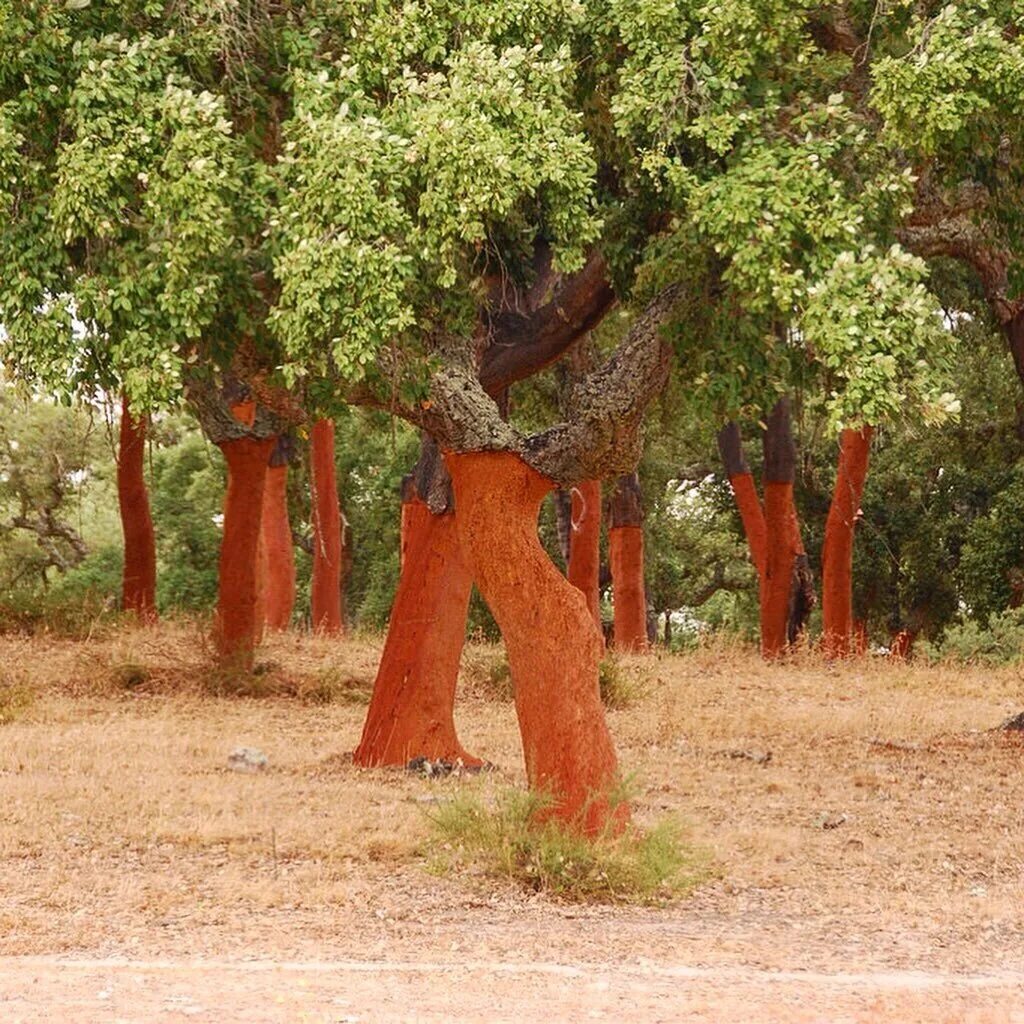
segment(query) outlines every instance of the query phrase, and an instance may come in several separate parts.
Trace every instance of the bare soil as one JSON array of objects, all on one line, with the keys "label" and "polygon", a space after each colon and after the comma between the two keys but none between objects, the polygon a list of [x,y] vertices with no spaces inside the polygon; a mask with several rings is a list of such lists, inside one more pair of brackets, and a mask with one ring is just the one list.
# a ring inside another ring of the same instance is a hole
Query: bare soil
[{"label": "bare soil", "polygon": [[[499,767],[483,776],[430,781],[401,772],[356,770],[346,756],[356,743],[380,643],[370,638],[331,642],[293,636],[270,640],[254,696],[209,696],[231,685],[211,675],[199,627],[172,626],[149,630],[107,630],[86,641],[0,638],[0,680],[33,697],[0,731],[0,1022],[299,1021],[584,1020],[1024,1022],[1024,742],[992,728],[1024,705],[1024,688],[1018,670],[956,670],[861,660],[832,666],[808,657],[769,667],[747,651],[723,649],[628,659],[623,668],[639,697],[609,717],[624,770],[633,777],[639,821],[674,813],[713,865],[710,879],[688,898],[669,907],[575,906],[473,875],[432,875],[425,852],[430,807],[465,786],[487,793],[524,782],[513,707],[494,698],[490,681],[500,650],[475,646],[466,653],[458,719],[463,744]],[[228,770],[227,754],[243,744],[266,752],[269,770],[248,776]]]}]

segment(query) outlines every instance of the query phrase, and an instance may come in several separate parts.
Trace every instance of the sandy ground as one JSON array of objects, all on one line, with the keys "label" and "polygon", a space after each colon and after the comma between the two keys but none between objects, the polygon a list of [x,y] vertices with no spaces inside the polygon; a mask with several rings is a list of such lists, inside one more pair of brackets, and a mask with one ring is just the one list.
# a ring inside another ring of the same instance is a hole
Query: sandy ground
[{"label": "sandy ground", "polygon": [[[482,648],[467,652],[458,726],[466,746],[500,766],[485,777],[434,782],[393,771],[359,771],[347,760],[365,710],[351,694],[372,679],[376,643],[275,640],[268,688],[291,696],[211,698],[206,692],[202,644],[168,630],[104,636],[85,643],[0,640],[0,681],[31,690],[34,699],[0,730],[0,1022],[290,1022],[500,1020],[1024,1022],[1024,743],[990,728],[1024,703],[1020,673],[806,662],[768,667],[743,652],[713,651],[682,658],[655,656],[626,663],[625,675],[640,691],[631,707],[609,714],[624,768],[633,778],[639,821],[674,813],[711,866],[707,882],[682,902],[666,907],[574,906],[470,874],[432,875],[425,852],[431,805],[468,786],[483,794],[523,782],[513,709],[487,696],[486,678],[498,652]],[[226,755],[238,744],[258,746],[271,759],[268,771],[249,776],[227,770]]]}]

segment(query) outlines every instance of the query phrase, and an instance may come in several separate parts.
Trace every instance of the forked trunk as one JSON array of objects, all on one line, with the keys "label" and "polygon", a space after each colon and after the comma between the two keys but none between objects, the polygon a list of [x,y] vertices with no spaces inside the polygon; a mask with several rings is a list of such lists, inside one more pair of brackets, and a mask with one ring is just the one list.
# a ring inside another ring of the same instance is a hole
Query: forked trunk
[{"label": "forked trunk", "polygon": [[343,614],[341,590],[342,551],[341,518],[338,500],[334,451],[334,423],[329,420],[319,420],[313,426],[311,444],[311,470],[313,497],[313,569],[311,587],[312,624],[314,632],[338,634],[343,630]]},{"label": "forked trunk", "polygon": [[122,582],[122,608],[137,615],[142,620],[156,620],[156,563],[155,538],[144,474],[145,436],[146,430],[145,420],[134,416],[130,410],[127,397],[122,397],[122,405],[117,472],[118,497],[124,542],[124,562]]},{"label": "forked trunk", "polygon": [[615,797],[618,776],[616,758],[599,696],[598,667],[604,645],[582,594],[559,572],[543,550],[536,532],[539,504],[554,484],[511,452],[476,452],[464,454],[447,453],[445,457],[454,485],[459,536],[474,578],[502,632],[510,665],[528,778],[533,789],[549,794],[553,801],[551,812],[564,822],[589,834],[625,825],[629,808]]},{"label": "forked trunk", "polygon": [[584,594],[589,609],[597,627],[601,630],[601,620],[599,598],[601,503],[601,484],[599,480],[583,481],[571,490],[571,538],[569,543],[568,580]]},{"label": "forked trunk", "polygon": [[608,536],[610,565],[612,580],[614,617],[613,642],[616,649],[625,652],[644,651],[648,645],[647,612],[644,571],[643,507],[639,481],[635,474],[620,477],[611,501]]},{"label": "forked trunk", "polygon": [[259,550],[263,496],[270,454],[276,442],[274,437],[263,439],[243,437],[219,443],[228,466],[228,483],[224,509],[224,523],[219,566],[217,626],[217,643],[222,660],[240,669],[251,669],[260,624],[258,618]]},{"label": "forked trunk", "polygon": [[742,522],[752,561],[760,577],[764,576],[766,564],[766,526],[764,512],[754,479],[742,449],[741,437],[738,425],[731,420],[718,434],[719,449]]},{"label": "forked trunk", "polygon": [[854,534],[868,466],[872,428],[867,426],[861,430],[846,430],[842,432],[839,462],[832,501],[826,524],[822,558],[823,644],[828,657],[844,657],[851,653],[853,624],[852,603],[852,574]]},{"label": "forked trunk", "polygon": [[296,575],[293,544],[289,519],[287,494],[288,464],[286,459],[274,459],[279,450],[275,449],[268,468],[262,510],[262,542],[265,569],[264,576],[265,583],[264,606],[266,627],[271,630],[287,630],[291,623],[295,599]]},{"label": "forked trunk", "polygon": [[916,632],[910,629],[902,629],[895,633],[892,638],[889,651],[890,658],[894,660],[905,661],[911,657],[916,637]]},{"label": "forked trunk", "polygon": [[360,742],[352,757],[356,765],[404,765],[417,756],[474,766],[483,763],[463,749],[454,730],[453,709],[460,657],[463,646],[472,580],[460,547],[454,513],[434,514],[412,487],[402,505],[403,540],[402,569],[389,623],[388,632]]},{"label": "forked trunk", "polygon": [[791,431],[788,398],[782,398],[776,404],[769,418],[763,440],[764,450],[764,515],[766,531],[765,570],[761,578],[760,599],[762,654],[767,658],[777,657],[785,650],[789,637],[790,606],[797,558],[801,551],[798,522],[793,497],[796,453]]}]

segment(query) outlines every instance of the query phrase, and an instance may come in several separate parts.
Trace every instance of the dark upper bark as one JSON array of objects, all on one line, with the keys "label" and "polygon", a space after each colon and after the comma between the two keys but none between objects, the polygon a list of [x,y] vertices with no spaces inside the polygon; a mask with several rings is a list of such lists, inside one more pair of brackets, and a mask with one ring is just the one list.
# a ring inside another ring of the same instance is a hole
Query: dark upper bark
[{"label": "dark upper bark", "polygon": [[615,489],[609,501],[609,528],[642,525],[644,514],[641,489],[638,475],[634,473],[622,475],[618,478]]},{"label": "dark upper bark", "polygon": [[605,364],[578,382],[567,399],[565,420],[540,433],[526,437],[502,419],[497,404],[481,385],[467,347],[461,339],[450,339],[445,365],[432,377],[429,402],[416,406],[392,407],[397,414],[429,431],[442,447],[458,452],[481,451],[508,451],[520,455],[526,463],[558,484],[570,485],[586,479],[601,479],[634,470],[641,452],[641,429],[644,412],[667,381],[670,351],[659,331],[682,289],[676,284],[663,290],[635,319],[629,332]]},{"label": "dark upper bark", "polygon": [[488,393],[495,394],[515,382],[533,375],[562,356],[575,341],[598,325],[615,303],[614,293],[608,281],[608,269],[602,255],[594,253],[582,270],[561,280],[548,301],[531,309],[531,296],[526,296],[520,306],[527,308],[508,308],[485,315],[484,324],[487,345],[483,352],[479,374],[482,385]]},{"label": "dark upper bark", "polygon": [[767,420],[767,427],[763,436],[764,462],[764,477],[766,482],[791,484],[795,482],[796,450],[791,428],[790,399],[784,396],[778,400]]},{"label": "dark upper bark", "polygon": [[729,421],[720,431],[717,438],[719,450],[727,476],[731,477],[749,474],[750,470],[743,451],[741,434],[738,424],[734,421]]}]

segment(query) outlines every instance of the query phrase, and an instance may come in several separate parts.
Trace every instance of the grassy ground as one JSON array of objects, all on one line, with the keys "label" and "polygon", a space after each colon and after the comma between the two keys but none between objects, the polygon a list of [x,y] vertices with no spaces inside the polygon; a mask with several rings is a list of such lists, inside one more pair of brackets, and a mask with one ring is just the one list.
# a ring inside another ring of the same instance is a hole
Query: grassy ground
[{"label": "grassy ground", "polygon": [[[379,648],[377,639],[273,638],[262,653],[266,669],[239,697],[228,680],[212,678],[201,630],[184,624],[149,630],[114,629],[85,641],[0,638],[0,705],[6,692],[13,720],[0,726],[0,955],[83,952],[95,955],[398,958],[602,961],[703,964],[827,971],[861,969],[1021,970],[1024,966],[1024,743],[991,728],[1024,704],[1019,671],[957,670],[861,661],[831,666],[809,659],[768,667],[747,650],[714,649],[679,657],[656,655],[624,661],[623,672],[639,693],[632,706],[609,713],[624,770],[633,777],[641,822],[673,813],[715,866],[712,878],[672,908],[573,907],[462,871],[436,877],[426,869],[427,811],[459,790],[484,797],[524,781],[513,707],[491,694],[499,650],[475,646],[466,651],[457,720],[464,744],[499,768],[479,778],[428,781],[397,771],[355,770],[347,756],[358,736]],[[250,776],[228,770],[227,755],[240,745],[256,746],[270,757],[268,771]]]}]

